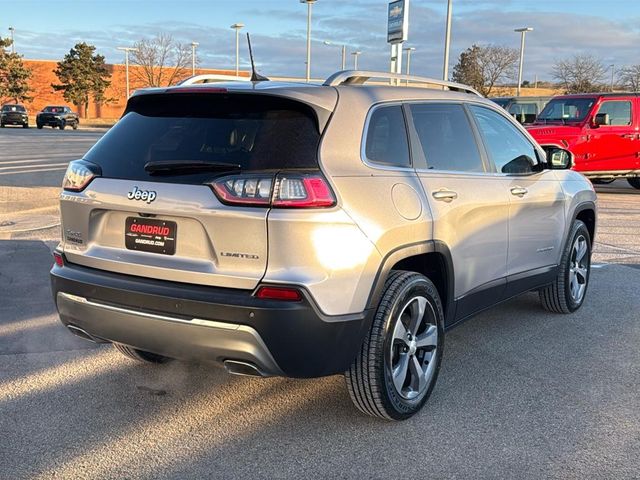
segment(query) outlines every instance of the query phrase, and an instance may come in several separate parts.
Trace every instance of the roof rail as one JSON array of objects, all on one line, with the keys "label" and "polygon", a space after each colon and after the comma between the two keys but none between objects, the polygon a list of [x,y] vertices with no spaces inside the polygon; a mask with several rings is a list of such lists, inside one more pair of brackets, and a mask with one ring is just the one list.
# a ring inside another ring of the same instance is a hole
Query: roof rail
[{"label": "roof rail", "polygon": [[350,70],[344,70],[335,73],[326,79],[323,85],[326,86],[352,85],[361,85],[372,79],[380,79],[397,80],[399,85],[405,82],[407,86],[413,83],[434,85],[448,88],[449,90],[467,93],[482,96],[479,92],[472,88],[462,84],[425,77],[385,72]]},{"label": "roof rail", "polygon": [[221,74],[202,74],[189,77],[183,80],[177,84],[183,86],[204,83],[226,82],[229,81],[250,81],[250,78],[245,76],[240,76]]}]

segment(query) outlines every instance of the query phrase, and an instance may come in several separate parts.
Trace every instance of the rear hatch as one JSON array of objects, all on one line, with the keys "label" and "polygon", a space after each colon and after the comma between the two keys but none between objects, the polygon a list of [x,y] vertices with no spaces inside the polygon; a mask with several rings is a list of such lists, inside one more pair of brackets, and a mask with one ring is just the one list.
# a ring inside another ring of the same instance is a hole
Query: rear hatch
[{"label": "rear hatch", "polygon": [[[297,171],[304,175],[319,170],[317,157],[320,134],[316,112],[308,104],[280,96],[219,91],[215,92],[171,92],[137,95],[130,100],[124,116],[80,161],[72,162],[65,178],[67,187],[61,197],[64,254],[69,262],[100,269],[151,278],[232,288],[253,289],[265,273],[267,262],[267,218],[276,177],[281,172]],[[85,187],[82,183],[88,171],[95,175]]]}]

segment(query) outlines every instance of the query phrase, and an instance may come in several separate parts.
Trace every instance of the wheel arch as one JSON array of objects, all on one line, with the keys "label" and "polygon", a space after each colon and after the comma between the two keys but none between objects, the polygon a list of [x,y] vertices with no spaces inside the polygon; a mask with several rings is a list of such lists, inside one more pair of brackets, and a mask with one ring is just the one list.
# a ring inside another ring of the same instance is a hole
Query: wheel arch
[{"label": "wheel arch", "polygon": [[585,202],[578,205],[574,210],[572,218],[571,225],[573,224],[575,220],[579,220],[586,224],[589,233],[591,245],[592,247],[595,241],[596,227],[596,207],[594,202]]},{"label": "wheel arch", "polygon": [[445,243],[438,241],[427,241],[400,247],[390,252],[385,256],[376,276],[372,290],[367,303],[367,308],[375,308],[380,300],[386,279],[393,270],[403,270],[417,272],[429,278],[435,285],[441,298],[445,315],[445,324],[449,324],[455,316],[455,309],[454,294],[455,280],[451,252]]}]

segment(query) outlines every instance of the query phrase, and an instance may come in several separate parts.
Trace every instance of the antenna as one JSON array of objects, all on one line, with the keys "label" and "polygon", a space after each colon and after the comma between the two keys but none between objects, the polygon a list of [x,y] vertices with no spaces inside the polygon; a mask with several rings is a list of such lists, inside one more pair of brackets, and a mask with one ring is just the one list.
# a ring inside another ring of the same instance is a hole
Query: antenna
[{"label": "antenna", "polygon": [[250,35],[247,31],[247,38],[250,58],[252,71],[251,80],[256,82],[259,81],[269,81],[269,79],[257,73],[255,66],[250,37]]}]

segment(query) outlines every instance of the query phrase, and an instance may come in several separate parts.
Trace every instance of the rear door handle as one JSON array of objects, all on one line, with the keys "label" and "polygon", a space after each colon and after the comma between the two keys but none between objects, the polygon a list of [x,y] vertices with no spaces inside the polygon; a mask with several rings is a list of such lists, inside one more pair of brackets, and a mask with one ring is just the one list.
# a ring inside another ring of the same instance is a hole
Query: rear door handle
[{"label": "rear door handle", "polygon": [[620,136],[624,138],[635,139],[636,139],[638,135],[636,134],[621,134]]},{"label": "rear door handle", "polygon": [[457,192],[452,191],[444,189],[439,190],[432,193],[433,198],[440,201],[450,202],[458,197],[458,196]]},{"label": "rear door handle", "polygon": [[528,190],[526,188],[518,186],[517,186],[510,189],[512,195],[521,197],[521,198],[528,193]]}]

